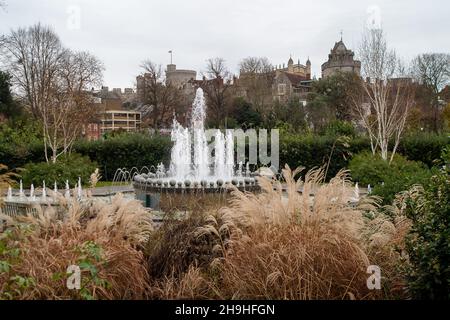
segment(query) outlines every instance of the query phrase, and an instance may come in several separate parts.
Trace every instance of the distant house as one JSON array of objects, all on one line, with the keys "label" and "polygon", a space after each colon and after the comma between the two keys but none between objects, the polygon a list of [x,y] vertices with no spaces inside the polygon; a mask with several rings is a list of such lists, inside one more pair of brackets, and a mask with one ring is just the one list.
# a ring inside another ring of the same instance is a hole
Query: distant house
[{"label": "distant house", "polygon": [[[100,138],[102,134],[112,131],[119,130],[130,132],[139,130],[141,123],[141,112],[139,111],[125,109],[123,105],[124,99],[120,90],[116,89],[110,92],[108,87],[104,87],[99,92],[92,92],[92,105],[95,109],[96,119],[91,120],[85,127],[82,134],[89,140],[96,140]],[[124,92],[129,95],[133,93],[129,89]]]},{"label": "distant house", "polygon": [[305,77],[301,75],[294,74],[287,72],[277,72],[274,79],[274,82],[272,91],[273,99],[280,102],[285,103],[294,98],[297,99],[304,104],[306,104],[306,97],[311,88],[312,81],[309,77]]},{"label": "distant house", "polygon": [[248,95],[247,91],[251,87],[250,83],[254,80],[254,77],[262,77],[270,83],[268,98],[273,101],[277,101],[285,103],[291,99],[299,99],[301,102],[306,103],[306,94],[310,91],[312,82],[311,77],[311,62],[308,58],[305,65],[302,65],[299,60],[296,65],[291,57],[288,59],[287,67],[284,65],[275,66],[270,71],[258,74],[251,74],[243,72],[240,73],[240,77],[234,81],[237,87],[235,91],[237,92],[238,96],[247,97]]}]

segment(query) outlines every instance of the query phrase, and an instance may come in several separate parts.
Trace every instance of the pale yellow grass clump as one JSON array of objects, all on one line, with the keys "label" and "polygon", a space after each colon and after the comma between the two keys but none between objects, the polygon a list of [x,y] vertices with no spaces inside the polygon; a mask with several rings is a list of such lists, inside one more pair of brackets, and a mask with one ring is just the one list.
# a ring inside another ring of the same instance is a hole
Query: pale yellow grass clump
[{"label": "pale yellow grass clump", "polygon": [[[116,195],[109,204],[95,202],[87,208],[74,201],[66,203],[66,213],[63,219],[57,219],[57,213],[51,208],[44,209],[37,217],[28,216],[14,221],[9,221],[9,229],[12,235],[7,243],[8,247],[18,249],[18,257],[10,259],[11,267],[9,272],[0,274],[0,288],[13,294],[12,298],[27,299],[76,299],[89,297],[96,299],[128,299],[145,297],[148,283],[148,277],[142,252],[138,249],[147,241],[152,230],[151,217],[136,200],[127,200],[121,195]],[[69,265],[80,265],[87,262],[82,269],[83,286],[83,290],[68,290],[66,283],[66,271]],[[30,285],[19,288],[10,280],[17,276],[31,280]],[[94,248],[92,252],[87,250],[91,244]]]},{"label": "pale yellow grass clump", "polygon": [[[287,188],[287,195],[283,195],[280,181],[259,180],[263,192],[257,194],[245,193],[235,190],[230,205],[221,211],[223,221],[231,221],[239,229],[227,227],[230,231],[228,246],[220,263],[215,261],[221,272],[221,292],[224,297],[238,299],[362,299],[377,296],[367,289],[366,281],[368,276],[366,272],[370,262],[363,233],[367,226],[363,213],[376,210],[376,199],[369,197],[362,198],[356,207],[350,201],[354,196],[354,190],[351,186],[346,172],[342,171],[327,184],[323,183],[323,169],[313,170],[306,174],[304,180],[294,178],[301,170],[292,171],[286,166],[283,175]],[[208,232],[208,228],[203,228],[203,232]],[[302,188],[303,192],[299,194],[298,189]],[[314,197],[309,196],[314,192]]]}]

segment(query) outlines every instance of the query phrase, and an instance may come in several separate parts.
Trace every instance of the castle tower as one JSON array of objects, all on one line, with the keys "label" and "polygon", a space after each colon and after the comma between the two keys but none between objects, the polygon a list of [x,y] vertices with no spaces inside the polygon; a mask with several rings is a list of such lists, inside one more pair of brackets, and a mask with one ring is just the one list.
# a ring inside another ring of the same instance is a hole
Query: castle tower
[{"label": "castle tower", "polygon": [[359,75],[361,67],[361,62],[354,59],[354,52],[346,47],[343,41],[342,40],[342,35],[340,42],[336,42],[328,57],[328,61],[322,64],[322,77],[325,78],[339,71],[342,72],[353,72]]},{"label": "castle tower", "polygon": [[308,56],[308,59],[306,63],[306,73],[307,79],[311,79],[311,62]]}]

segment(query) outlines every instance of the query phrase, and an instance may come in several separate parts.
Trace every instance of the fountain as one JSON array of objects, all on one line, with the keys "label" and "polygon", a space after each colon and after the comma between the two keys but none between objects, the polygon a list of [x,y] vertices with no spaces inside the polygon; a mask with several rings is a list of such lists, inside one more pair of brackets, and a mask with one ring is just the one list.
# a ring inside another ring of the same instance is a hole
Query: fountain
[{"label": "fountain", "polygon": [[[12,217],[25,214],[35,214],[39,211],[38,207],[51,206],[60,207],[60,200],[58,197],[64,196],[58,192],[57,182],[54,183],[54,190],[50,197],[47,194],[46,182],[43,180],[42,186],[42,190],[39,188],[35,188],[34,184],[31,183],[28,196],[25,193],[22,181],[20,181],[18,191],[14,196],[12,187],[9,185],[5,200],[1,209],[3,213]],[[83,192],[80,178],[79,177],[76,188],[77,192],[73,196],[74,199],[80,202],[84,202],[87,198],[83,196]],[[67,182],[64,197],[69,200],[71,197],[68,180]]]},{"label": "fountain", "polygon": [[174,119],[171,137],[174,143],[168,171],[163,164],[158,165],[155,172],[136,174],[133,178],[133,184],[137,198],[142,200],[149,207],[159,207],[159,198],[162,193],[179,193],[183,194],[202,193],[216,193],[228,190],[231,184],[242,190],[252,191],[260,190],[254,175],[250,170],[249,163],[245,165],[245,176],[243,171],[244,165],[241,161],[235,173],[234,156],[234,139],[231,131],[223,132],[217,129],[214,135],[214,156],[211,156],[204,124],[206,116],[206,108],[203,90],[199,88],[193,103],[190,128],[185,128]]}]

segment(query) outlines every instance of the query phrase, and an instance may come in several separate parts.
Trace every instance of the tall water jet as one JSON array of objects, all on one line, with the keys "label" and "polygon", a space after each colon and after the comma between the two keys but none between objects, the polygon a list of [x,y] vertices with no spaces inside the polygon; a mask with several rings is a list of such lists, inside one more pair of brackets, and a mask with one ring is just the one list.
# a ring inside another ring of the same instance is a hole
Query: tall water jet
[{"label": "tall water jet", "polygon": [[170,167],[171,175],[180,178],[184,178],[190,174],[191,168],[191,144],[189,130],[188,128],[183,128],[174,118],[173,127],[171,134],[172,141],[174,141],[174,145],[171,152],[171,162]]},{"label": "tall water jet", "polygon": [[226,137],[226,177],[230,179],[234,174],[234,139],[233,134],[231,130],[227,130]]},{"label": "tall water jet", "polygon": [[194,176],[198,178],[202,178],[206,177],[210,175],[209,168],[208,148],[207,143],[206,135],[204,127],[204,122],[206,117],[205,102],[203,91],[200,87],[197,91],[195,99],[193,105],[192,112],[191,125],[193,133],[194,157],[193,161],[194,169]]},{"label": "tall water jet", "polygon": [[192,107],[191,122],[191,128],[185,128],[174,119],[171,137],[174,143],[171,154],[171,159],[169,172],[170,176],[178,180],[185,179],[189,177],[194,178],[198,181],[205,180],[217,180],[217,178],[230,180],[234,173],[234,147],[233,134],[230,130],[225,135],[219,130],[216,131],[214,139],[215,158],[211,159],[207,141],[207,136],[204,123],[206,118],[206,106],[203,91],[200,87],[197,91]]},{"label": "tall water jet", "polygon": [[219,177],[223,177],[223,178],[227,177],[226,166],[226,151],[225,138],[221,131],[217,129],[215,136],[215,147],[214,168],[214,174]]}]

